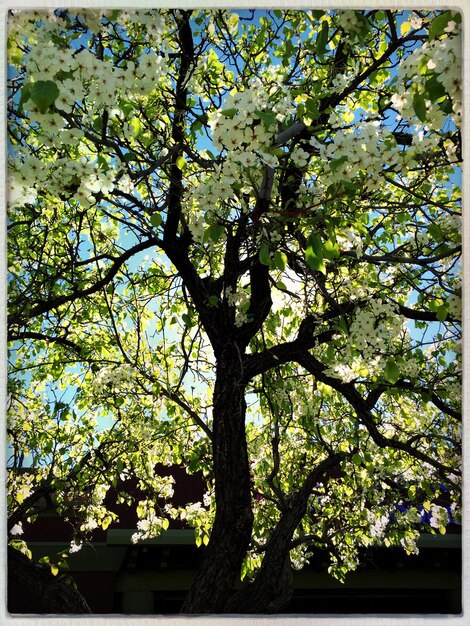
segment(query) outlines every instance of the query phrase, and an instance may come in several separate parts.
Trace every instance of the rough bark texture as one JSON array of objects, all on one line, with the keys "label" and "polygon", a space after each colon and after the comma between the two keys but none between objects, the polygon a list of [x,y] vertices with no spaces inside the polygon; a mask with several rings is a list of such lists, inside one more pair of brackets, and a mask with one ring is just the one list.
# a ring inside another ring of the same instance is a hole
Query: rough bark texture
[{"label": "rough bark texture", "polygon": [[34,601],[43,608],[43,612],[55,614],[85,614],[91,612],[85,600],[78,590],[71,584],[67,583],[65,578],[60,576],[54,577],[48,568],[32,561],[18,550],[8,547],[9,586],[9,599],[11,594],[20,592],[26,596],[31,596]]},{"label": "rough bark texture", "polygon": [[249,467],[245,434],[245,415],[246,411],[245,390],[242,380],[241,356],[235,343],[229,343],[218,360],[214,395],[213,424],[213,447],[215,490],[217,508],[209,543],[200,569],[189,592],[182,609],[182,613],[212,613],[223,612],[227,599],[231,593],[249,545],[253,521]]},{"label": "rough bark texture", "polygon": [[278,522],[268,542],[261,567],[253,582],[244,587],[235,593],[226,604],[226,612],[249,613],[272,613],[279,612],[289,601],[292,595],[292,570],[289,557],[293,535],[305,513],[309,496],[316,482],[324,475],[325,471],[337,465],[344,454],[332,455],[321,462],[308,473],[301,487],[289,498]]},{"label": "rough bark texture", "polygon": [[252,614],[271,614],[280,612],[288,603],[292,597],[293,589],[292,566],[288,555],[277,554],[275,568],[268,567],[258,574],[254,581],[233,594],[227,602],[225,608],[225,613]]}]

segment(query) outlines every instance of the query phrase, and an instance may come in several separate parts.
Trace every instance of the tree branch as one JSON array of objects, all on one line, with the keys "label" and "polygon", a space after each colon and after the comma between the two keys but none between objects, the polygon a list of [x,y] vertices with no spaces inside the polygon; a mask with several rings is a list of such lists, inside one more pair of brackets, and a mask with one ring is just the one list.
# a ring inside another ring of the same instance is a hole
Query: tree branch
[{"label": "tree branch", "polygon": [[452,472],[458,474],[458,470],[452,467],[443,464],[428,455],[423,453],[406,443],[394,438],[388,438],[381,434],[376,425],[374,417],[371,413],[366,400],[364,400],[352,383],[345,383],[324,373],[327,367],[317,360],[314,356],[309,353],[303,353],[296,357],[297,362],[314,376],[318,380],[330,386],[341,394],[350,404],[355,410],[358,417],[362,423],[367,429],[373,440],[381,448],[389,447],[393,449],[402,451],[414,458],[427,463],[444,474]]},{"label": "tree branch", "polygon": [[20,313],[9,315],[9,325],[20,325],[33,318],[57,308],[62,305],[93,294],[97,292],[112,281],[126,261],[139,252],[149,248],[160,244],[159,238],[152,237],[144,241],[129,249],[115,260],[110,270],[106,273],[104,277],[88,288],[81,290],[74,290],[73,292],[44,301],[40,301],[28,311],[27,316],[25,316]]},{"label": "tree branch", "polygon": [[74,585],[66,581],[68,577],[60,576],[53,576],[48,566],[35,563],[15,548],[8,546],[8,566],[11,579],[14,583],[18,592],[34,597],[39,603],[45,607],[47,613],[64,614],[88,614],[92,611],[84,598]]},{"label": "tree branch", "polygon": [[274,613],[278,607],[285,604],[292,589],[291,567],[289,557],[292,536],[305,514],[309,496],[312,490],[319,480],[330,470],[336,466],[346,457],[348,453],[337,453],[329,456],[308,473],[301,487],[287,498],[287,504],[267,543],[262,564],[253,582],[244,587],[232,596],[226,606],[226,611],[239,613],[262,612]]},{"label": "tree branch", "polygon": [[318,323],[315,317],[308,316],[301,321],[297,337],[293,341],[282,343],[258,353],[250,354],[246,356],[243,362],[244,379],[246,383],[256,376],[281,365],[296,360],[297,355],[322,343],[330,341],[336,331],[332,330],[325,330],[318,334],[314,334]]},{"label": "tree branch", "polygon": [[41,341],[45,341],[51,343],[56,343],[65,347],[69,348],[81,356],[83,351],[82,347],[75,343],[69,340],[64,337],[56,337],[37,332],[27,331],[15,333],[9,333],[8,338],[9,341],[13,341],[25,339],[33,339]]},{"label": "tree branch", "polygon": [[187,95],[187,79],[190,67],[194,60],[194,47],[190,22],[191,11],[182,11],[181,21],[178,26],[178,37],[181,49],[181,58],[175,93],[175,107],[172,128],[172,139],[175,145],[179,146],[179,150],[173,153],[170,168],[170,184],[167,197],[167,218],[164,230],[164,241],[174,241],[177,233],[181,212],[181,203],[183,191],[183,173],[177,162],[182,153],[185,136],[184,126]]}]

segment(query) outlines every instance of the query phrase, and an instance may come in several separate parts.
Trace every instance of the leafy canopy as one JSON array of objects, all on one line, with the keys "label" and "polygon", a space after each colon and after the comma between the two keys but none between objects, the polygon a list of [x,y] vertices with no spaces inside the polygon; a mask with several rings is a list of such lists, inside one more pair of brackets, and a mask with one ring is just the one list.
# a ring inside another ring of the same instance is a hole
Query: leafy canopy
[{"label": "leafy canopy", "polygon": [[[236,342],[244,368],[246,440],[250,466],[254,525],[241,576],[253,577],[286,503],[323,459],[338,455],[337,465],[310,485],[305,511],[291,538],[291,563],[299,569],[319,548],[330,552],[330,572],[341,579],[357,565],[361,549],[373,545],[401,545],[412,554],[421,528],[444,533],[451,519],[458,518],[460,413],[460,116],[461,110],[460,15],[449,11],[156,11],[13,11],[9,21],[9,329],[11,344],[9,387],[9,516],[15,532],[35,514],[35,502],[46,489],[75,527],[74,551],[96,527],[107,528],[117,517],[103,502],[109,487],[119,485],[119,502],[132,502],[125,480],[134,475],[145,496],[136,502],[139,521],[134,540],[156,536],[178,517],[195,528],[197,545],[208,543],[215,512],[212,454],[214,381],[224,339]],[[153,471],[157,463],[203,472],[208,487],[204,501],[177,507],[171,503],[173,481]],[[442,505],[442,489],[449,491],[452,510]]]}]

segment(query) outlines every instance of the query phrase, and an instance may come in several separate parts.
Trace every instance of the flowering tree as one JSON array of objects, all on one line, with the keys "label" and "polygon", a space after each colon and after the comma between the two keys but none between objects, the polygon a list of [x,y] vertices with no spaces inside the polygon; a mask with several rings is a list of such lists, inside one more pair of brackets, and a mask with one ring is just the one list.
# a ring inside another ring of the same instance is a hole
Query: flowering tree
[{"label": "flowering tree", "polygon": [[[49,493],[76,529],[71,551],[78,549],[95,527],[107,528],[117,517],[103,504],[108,488],[123,479],[119,501],[132,503],[124,479],[135,476],[146,498],[136,502],[139,519],[134,541],[158,535],[176,518],[195,528],[196,544],[205,546],[202,563],[186,599],[183,612],[266,612],[279,610],[289,599],[292,568],[301,568],[318,549],[330,552],[330,573],[340,579],[356,567],[363,549],[373,545],[400,546],[414,554],[421,529],[444,533],[450,520],[458,517],[461,420],[459,346],[460,288],[460,15],[454,12],[338,11],[60,11],[15,11],[9,22],[10,97],[9,102],[9,334],[11,340],[9,434],[9,523],[14,535],[35,513],[37,499]],[[172,479],[154,472],[157,462],[203,472],[208,489],[203,501],[176,508],[172,503]],[[442,489],[448,490],[453,509],[442,507]],[[28,548],[16,537],[15,547]]]}]

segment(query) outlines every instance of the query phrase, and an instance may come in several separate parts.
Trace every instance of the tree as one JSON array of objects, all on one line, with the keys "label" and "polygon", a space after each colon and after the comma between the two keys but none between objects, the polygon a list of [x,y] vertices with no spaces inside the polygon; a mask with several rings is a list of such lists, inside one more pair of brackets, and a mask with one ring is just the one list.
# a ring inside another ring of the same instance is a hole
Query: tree
[{"label": "tree", "polygon": [[[330,573],[343,580],[369,545],[400,546],[412,554],[421,529],[444,533],[451,518],[458,519],[460,484],[460,173],[460,14],[450,11],[107,11],[13,11],[9,24],[10,95],[9,102],[9,336],[11,343],[9,386],[9,525],[15,534],[34,513],[39,496],[50,495],[77,530],[71,549],[76,551],[94,527],[107,528],[116,518],[102,503],[108,490],[120,477],[135,476],[146,498],[136,503],[139,519],[135,541],[160,534],[177,517],[195,528],[196,544],[205,546],[202,563],[182,608],[185,613],[276,612],[289,600],[292,568],[301,568],[318,549],[330,552]],[[172,480],[154,472],[157,462],[203,472],[208,486],[204,501],[177,508],[171,504]],[[447,510],[439,498],[446,489],[452,509]],[[123,488],[120,501],[132,498]]]}]

